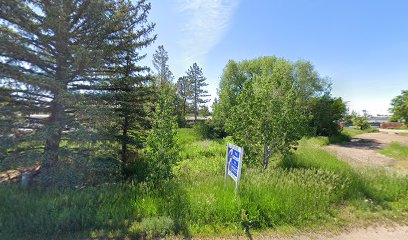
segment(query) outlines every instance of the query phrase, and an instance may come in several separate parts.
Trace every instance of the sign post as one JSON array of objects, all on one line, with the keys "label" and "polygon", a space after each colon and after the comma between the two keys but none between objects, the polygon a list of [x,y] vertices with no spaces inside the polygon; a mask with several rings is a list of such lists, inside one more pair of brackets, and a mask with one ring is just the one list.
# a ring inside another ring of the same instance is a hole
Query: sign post
[{"label": "sign post", "polygon": [[228,175],[235,181],[236,185],[236,192],[237,194],[239,184],[240,176],[241,178],[242,161],[243,159],[244,149],[235,145],[231,144],[228,143],[227,147],[226,160],[225,176],[225,180],[227,180],[228,176]]}]

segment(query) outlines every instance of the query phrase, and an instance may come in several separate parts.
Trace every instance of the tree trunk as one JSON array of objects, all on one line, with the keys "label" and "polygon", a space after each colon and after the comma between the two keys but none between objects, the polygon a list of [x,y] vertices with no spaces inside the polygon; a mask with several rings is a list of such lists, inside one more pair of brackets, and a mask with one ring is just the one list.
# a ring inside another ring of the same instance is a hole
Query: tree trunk
[{"label": "tree trunk", "polygon": [[183,116],[185,119],[186,115],[186,103],[187,99],[185,97],[183,100]]},{"label": "tree trunk", "polygon": [[52,179],[52,175],[49,174],[57,167],[59,159],[59,149],[61,138],[62,131],[63,127],[62,123],[63,113],[63,109],[62,105],[55,102],[53,102],[51,106],[51,113],[48,124],[49,128],[49,134],[46,140],[44,151],[44,158],[42,166],[42,173],[44,177],[46,177],[48,184]]},{"label": "tree trunk", "polygon": [[269,162],[270,155],[268,149],[268,147],[265,135],[263,135],[263,145],[264,149],[263,156],[263,165],[264,169],[267,169]]},{"label": "tree trunk", "polygon": [[61,99],[60,93],[66,89],[68,80],[68,69],[67,58],[68,54],[67,50],[68,42],[68,34],[67,25],[61,23],[55,31],[56,32],[55,37],[56,41],[55,46],[57,54],[56,59],[56,63],[55,82],[55,86],[53,86],[51,91],[54,95],[53,101],[51,103],[51,111],[47,126],[49,132],[46,141],[44,152],[44,160],[42,166],[43,170],[42,173],[43,177],[42,181],[47,185],[53,184],[55,171],[56,172],[59,160],[59,151],[62,131],[64,126],[64,108],[61,103]]},{"label": "tree trunk", "polygon": [[194,124],[196,124],[197,120],[198,112],[198,98],[196,94],[195,93],[194,102],[194,118],[195,116],[194,120]]},{"label": "tree trunk", "polygon": [[122,167],[123,171],[125,169],[128,162],[128,153],[127,149],[128,139],[128,135],[129,121],[128,116],[125,116],[123,128],[122,135],[123,139],[122,140]]}]

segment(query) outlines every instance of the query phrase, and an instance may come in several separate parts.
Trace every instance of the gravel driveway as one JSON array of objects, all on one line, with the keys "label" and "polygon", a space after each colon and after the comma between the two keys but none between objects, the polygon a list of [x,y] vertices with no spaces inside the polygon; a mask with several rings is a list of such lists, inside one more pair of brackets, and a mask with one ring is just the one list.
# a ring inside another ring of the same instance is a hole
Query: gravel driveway
[{"label": "gravel driveway", "polygon": [[393,166],[397,160],[383,155],[378,153],[377,150],[384,148],[388,144],[392,142],[398,142],[408,144],[408,137],[400,135],[399,132],[386,130],[382,130],[377,133],[369,133],[358,135],[352,138],[350,142],[346,142],[339,144],[333,144],[325,147],[326,149],[335,154],[338,158],[348,162],[354,166]]},{"label": "gravel driveway", "polygon": [[213,238],[217,240],[220,239],[233,239],[242,240],[246,239],[263,240],[408,240],[408,226],[400,226],[372,226],[364,228],[360,228],[350,229],[343,231],[339,233],[326,232],[318,233],[308,233],[297,235],[285,237],[281,237],[268,235],[262,235],[247,237],[242,236],[238,237],[218,238]]}]

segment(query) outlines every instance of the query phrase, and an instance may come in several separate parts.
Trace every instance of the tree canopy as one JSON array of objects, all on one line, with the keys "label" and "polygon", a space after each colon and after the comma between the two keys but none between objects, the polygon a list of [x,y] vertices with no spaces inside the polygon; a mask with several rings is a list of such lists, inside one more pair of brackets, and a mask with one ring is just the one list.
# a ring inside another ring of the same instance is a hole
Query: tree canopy
[{"label": "tree canopy", "polygon": [[219,92],[219,101],[215,106],[215,120],[224,124],[236,143],[244,147],[247,157],[247,161],[267,167],[270,158],[274,156],[285,155],[296,145],[298,140],[310,132],[309,122],[312,116],[309,105],[312,98],[322,96],[327,89],[328,85],[325,79],[321,78],[309,62],[299,61],[292,63],[282,58],[270,57],[263,57],[252,60],[247,60],[240,62],[230,61],[225,69],[221,80]]},{"label": "tree canopy", "polygon": [[188,98],[191,100],[193,107],[193,111],[195,118],[195,122],[197,119],[197,115],[198,117],[199,110],[202,105],[203,104],[209,101],[209,100],[204,98],[209,97],[208,92],[208,91],[203,89],[203,87],[207,86],[206,79],[203,74],[202,69],[196,64],[198,63],[194,63],[188,70],[186,76],[189,82],[190,90],[191,90],[190,94]]},{"label": "tree canopy", "polygon": [[[134,63],[144,57],[137,50],[153,41],[155,37],[149,36],[155,26],[145,21],[151,5],[142,0],[133,5],[130,1],[93,1],[89,0],[73,1],[17,1],[7,0],[0,3],[0,17],[1,21],[0,36],[0,85],[3,91],[9,92],[8,104],[4,106],[24,117],[19,128],[29,127],[32,131],[25,139],[44,141],[43,151],[37,146],[27,150],[33,150],[42,161],[42,174],[47,182],[53,182],[52,173],[60,161],[60,146],[62,137],[77,136],[81,129],[91,136],[98,126],[109,124],[113,106],[109,97],[112,93],[116,93],[115,102],[129,97],[130,88],[134,86],[137,76],[136,72],[144,71],[146,67],[137,67]],[[32,119],[34,114],[40,114],[45,117]]]},{"label": "tree canopy", "polygon": [[396,96],[394,99],[393,98],[391,103],[392,107],[391,106],[390,110],[393,114],[393,119],[396,119],[400,121],[404,121],[407,126],[408,124],[408,90],[403,90],[400,95]]}]

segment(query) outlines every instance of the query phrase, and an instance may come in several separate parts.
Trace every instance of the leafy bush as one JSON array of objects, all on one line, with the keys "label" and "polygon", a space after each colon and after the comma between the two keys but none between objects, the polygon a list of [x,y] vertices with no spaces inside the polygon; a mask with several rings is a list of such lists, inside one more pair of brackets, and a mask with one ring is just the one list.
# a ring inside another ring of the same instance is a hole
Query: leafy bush
[{"label": "leafy bush", "polygon": [[399,95],[392,99],[391,104],[392,106],[390,110],[393,114],[393,118],[405,123],[406,126],[408,126],[408,90],[402,90],[400,95]]},{"label": "leafy bush", "polygon": [[153,114],[152,127],[147,140],[146,156],[149,164],[149,173],[148,180],[158,183],[163,180],[166,180],[172,177],[172,166],[178,161],[179,151],[179,147],[177,141],[177,129],[176,116],[173,115],[175,107],[174,106],[175,95],[173,93],[173,89],[169,86],[162,86],[159,92],[155,110]]},{"label": "leafy bush", "polygon": [[368,122],[368,118],[365,112],[363,115],[359,115],[356,113],[351,114],[353,115],[352,122],[353,120],[353,125],[359,127],[360,130],[364,130],[370,128],[370,126]]},{"label": "leafy bush", "polygon": [[327,94],[322,96],[311,100],[311,108],[313,116],[311,122],[311,127],[315,129],[317,136],[332,136],[340,134],[341,128],[339,124],[341,119],[344,117],[346,110],[346,105],[341,98],[334,98]]},{"label": "leafy bush", "polygon": [[195,125],[194,128],[195,132],[204,139],[221,139],[227,136],[226,132],[225,131],[222,127],[218,126],[212,121],[201,121]]}]

